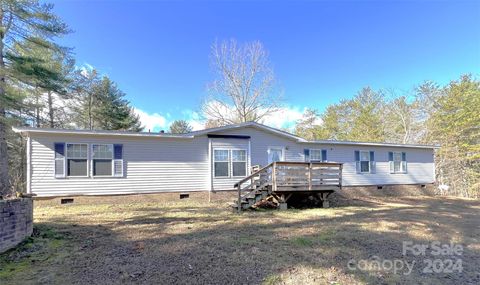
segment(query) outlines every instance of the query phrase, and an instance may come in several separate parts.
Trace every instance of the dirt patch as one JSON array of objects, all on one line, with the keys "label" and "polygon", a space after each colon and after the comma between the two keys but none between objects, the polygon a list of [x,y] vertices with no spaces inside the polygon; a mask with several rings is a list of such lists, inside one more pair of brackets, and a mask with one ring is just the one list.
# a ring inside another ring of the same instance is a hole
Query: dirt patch
[{"label": "dirt patch", "polygon": [[[209,204],[207,193],[198,193],[180,201],[178,194],[111,197],[76,197],[73,204],[60,205],[58,200],[35,201],[35,225],[41,229],[33,239],[31,250],[19,249],[15,254],[9,253],[0,256],[0,284],[119,284],[257,284],[478,284],[480,280],[480,240],[480,201],[445,197],[381,197],[358,200],[359,204],[333,208],[279,211],[275,210],[252,211],[237,215],[227,207],[227,203],[235,199],[235,193],[221,193],[213,195]],[[465,248],[461,257],[463,268],[462,273],[423,273],[423,259],[434,257],[430,254],[425,256],[402,255],[402,245],[404,241],[422,244],[434,241],[460,244]],[[389,270],[364,271],[351,269],[351,261],[370,260],[375,257],[387,260],[417,261],[418,263],[409,275]]]},{"label": "dirt patch", "polygon": [[432,184],[413,184],[411,185],[396,185],[362,186],[344,186],[338,193],[345,197],[350,199],[372,197],[395,197],[418,196],[435,196],[435,186]]}]

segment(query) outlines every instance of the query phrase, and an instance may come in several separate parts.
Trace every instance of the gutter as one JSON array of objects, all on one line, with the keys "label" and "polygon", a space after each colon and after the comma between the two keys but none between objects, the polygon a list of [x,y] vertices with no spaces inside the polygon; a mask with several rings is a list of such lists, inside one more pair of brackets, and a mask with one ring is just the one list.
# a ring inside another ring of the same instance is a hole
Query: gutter
[{"label": "gutter", "polygon": [[138,137],[145,137],[164,138],[187,139],[192,139],[195,137],[191,135],[174,135],[157,133],[133,132],[125,132],[105,131],[83,130],[48,129],[44,128],[32,128],[12,127],[12,130],[16,133],[22,133],[29,134],[33,133],[48,134],[60,134],[83,135],[94,135],[115,136]]},{"label": "gutter", "polygon": [[389,147],[398,147],[411,148],[432,149],[437,149],[441,147],[440,145],[431,145],[409,144],[388,143],[370,142],[364,142],[344,141],[322,140],[320,141],[298,141],[299,143],[314,144],[346,145],[372,146]]}]

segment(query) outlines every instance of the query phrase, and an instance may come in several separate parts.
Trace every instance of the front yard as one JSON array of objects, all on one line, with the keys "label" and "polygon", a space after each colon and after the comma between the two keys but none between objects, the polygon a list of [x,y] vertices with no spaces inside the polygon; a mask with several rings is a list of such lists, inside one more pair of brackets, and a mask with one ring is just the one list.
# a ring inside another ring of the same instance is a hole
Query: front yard
[{"label": "front yard", "polygon": [[[120,283],[151,284],[396,284],[412,283],[437,284],[480,284],[480,201],[439,197],[378,198],[352,202],[349,206],[326,209],[289,210],[282,212],[271,210],[248,212],[238,215],[227,208],[226,201],[234,200],[231,195],[214,194],[209,204],[205,193],[198,193],[180,201],[177,194],[112,197],[88,197],[76,198],[73,204],[60,205],[58,200],[36,201],[34,213],[35,235],[18,248],[0,256],[0,284],[116,284]],[[463,255],[433,255],[429,249],[425,256],[402,255],[402,245],[404,241],[416,244],[428,244],[433,241],[463,245]],[[423,273],[426,266],[425,259],[462,260],[462,272]],[[363,259],[370,264],[375,260],[398,260],[414,265],[410,275],[406,267],[398,271],[379,269],[360,270]]]}]

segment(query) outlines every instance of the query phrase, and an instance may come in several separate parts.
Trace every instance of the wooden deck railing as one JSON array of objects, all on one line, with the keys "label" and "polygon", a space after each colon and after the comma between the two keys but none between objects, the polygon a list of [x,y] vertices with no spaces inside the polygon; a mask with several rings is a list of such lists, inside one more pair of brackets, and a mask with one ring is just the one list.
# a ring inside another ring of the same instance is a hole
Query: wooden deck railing
[{"label": "wooden deck railing", "polygon": [[273,191],[289,190],[293,190],[298,188],[302,190],[319,190],[331,188],[334,186],[341,187],[342,169],[342,163],[313,162],[309,163],[299,162],[275,162],[273,168],[274,170]]},{"label": "wooden deck railing", "polygon": [[272,192],[291,191],[310,191],[333,190],[341,188],[342,182],[342,170],[343,166],[341,163],[321,162],[289,162],[279,161],[271,163],[248,176],[236,183],[233,187],[238,189],[238,198],[239,212],[242,198],[247,196],[254,191],[262,187],[271,187]]}]

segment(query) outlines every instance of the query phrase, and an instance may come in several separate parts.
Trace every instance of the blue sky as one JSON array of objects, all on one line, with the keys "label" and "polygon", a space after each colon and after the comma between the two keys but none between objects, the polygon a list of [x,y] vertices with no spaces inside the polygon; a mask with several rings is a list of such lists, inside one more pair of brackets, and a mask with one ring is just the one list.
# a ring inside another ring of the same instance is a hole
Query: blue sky
[{"label": "blue sky", "polygon": [[235,38],[240,42],[260,40],[269,52],[271,62],[285,98],[285,111],[268,122],[276,127],[289,127],[306,106],[323,110],[328,105],[352,96],[364,86],[408,90],[425,80],[433,80],[443,85],[465,73],[480,74],[480,1],[425,2],[409,1],[332,1],[246,1],[242,2],[226,1],[54,1],[55,11],[75,31],[61,40],[63,44],[74,48],[75,57],[79,65],[89,64],[111,77],[127,93],[127,97],[139,111],[145,124],[153,130],[164,129],[173,119],[187,119],[195,122],[195,113],[206,94],[206,85],[215,78],[209,63],[210,47],[214,41]]}]

